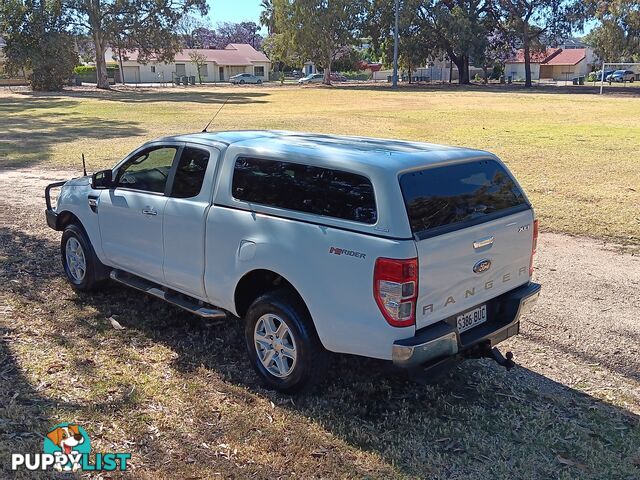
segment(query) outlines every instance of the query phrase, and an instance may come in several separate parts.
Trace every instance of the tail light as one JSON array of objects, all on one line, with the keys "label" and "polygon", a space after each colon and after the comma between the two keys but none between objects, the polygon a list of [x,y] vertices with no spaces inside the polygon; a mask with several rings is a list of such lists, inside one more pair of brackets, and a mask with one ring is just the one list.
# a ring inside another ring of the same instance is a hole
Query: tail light
[{"label": "tail light", "polygon": [[533,234],[532,247],[530,263],[529,272],[529,276],[531,277],[533,273],[534,269],[533,260],[534,262],[534,255],[536,254],[539,228],[537,218],[533,223]]},{"label": "tail light", "polygon": [[375,263],[374,276],[374,297],[382,313],[389,324],[398,327],[410,326],[415,324],[415,316],[418,287],[418,258],[406,259],[400,259],[378,258]]}]

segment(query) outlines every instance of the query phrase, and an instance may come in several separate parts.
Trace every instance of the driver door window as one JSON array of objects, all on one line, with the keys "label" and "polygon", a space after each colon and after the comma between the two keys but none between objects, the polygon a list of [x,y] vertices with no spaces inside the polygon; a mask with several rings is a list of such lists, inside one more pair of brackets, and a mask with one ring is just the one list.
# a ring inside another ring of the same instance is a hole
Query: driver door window
[{"label": "driver door window", "polygon": [[131,159],[122,167],[118,173],[117,187],[127,188],[135,190],[157,193],[164,193],[167,181],[177,149],[177,147],[172,146],[170,147],[159,147],[143,151]]}]

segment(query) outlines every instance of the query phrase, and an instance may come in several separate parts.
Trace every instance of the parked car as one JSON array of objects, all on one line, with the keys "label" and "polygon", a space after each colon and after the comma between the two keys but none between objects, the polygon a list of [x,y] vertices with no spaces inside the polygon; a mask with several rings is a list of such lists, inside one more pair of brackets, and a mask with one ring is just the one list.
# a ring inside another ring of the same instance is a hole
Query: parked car
[{"label": "parked car", "polygon": [[622,83],[627,81],[631,83],[635,81],[635,73],[630,70],[617,70],[606,77],[607,81],[612,82],[617,82]]},{"label": "parked car", "polygon": [[342,82],[347,81],[347,78],[343,75],[338,73],[332,72],[330,75],[330,80],[333,82]]},{"label": "parked car", "polygon": [[613,74],[616,70],[605,70],[603,76],[602,70],[601,70],[590,73],[589,76],[592,77],[595,81],[599,81],[603,79],[608,80],[609,75]]},{"label": "parked car", "polygon": [[[143,144],[111,169],[45,187],[46,223],[62,234],[60,249],[64,271],[73,289],[87,292],[108,278],[147,293],[208,319],[245,318],[244,338],[250,362],[268,387],[289,392],[313,385],[326,373],[330,351],[387,360],[402,368],[428,368],[459,357],[490,357],[508,368],[514,364],[508,353],[506,360],[494,346],[519,332],[522,316],[538,298],[540,285],[531,281],[539,227],[529,200],[505,164],[492,154],[482,151],[412,142],[277,131],[230,131],[165,137]],[[51,188],[61,187],[55,207],[51,203]]]},{"label": "parked car", "polygon": [[315,83],[319,83],[323,81],[324,75],[325,74],[321,74],[315,73],[317,74],[310,74],[305,77],[299,79],[298,82],[300,84]]},{"label": "parked car", "polygon": [[242,73],[230,77],[229,79],[230,83],[237,84],[262,84],[262,80],[260,77],[247,73]]}]

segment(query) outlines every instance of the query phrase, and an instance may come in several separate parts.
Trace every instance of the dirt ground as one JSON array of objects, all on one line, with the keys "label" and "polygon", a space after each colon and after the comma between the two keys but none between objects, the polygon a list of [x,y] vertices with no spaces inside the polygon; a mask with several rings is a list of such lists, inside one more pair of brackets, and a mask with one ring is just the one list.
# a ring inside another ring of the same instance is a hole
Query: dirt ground
[{"label": "dirt ground", "polygon": [[[515,478],[538,478],[639,478],[640,466],[640,257],[599,240],[545,233],[543,224],[536,261],[536,278],[544,287],[536,309],[523,320],[521,335],[505,343],[501,350],[512,350],[519,367],[508,373],[488,361],[466,362],[457,374],[435,387],[406,386],[382,376],[383,387],[359,383],[372,366],[366,361],[337,360],[338,373],[336,383],[328,388],[327,398],[289,405],[287,400],[259,388],[241,353],[230,353],[212,363],[197,356],[210,376],[221,375],[215,391],[239,384],[226,394],[249,404],[267,401],[277,410],[267,415],[273,422],[282,409],[284,416],[299,424],[300,444],[298,457],[285,462],[263,460],[259,444],[237,442],[240,453],[216,454],[213,464],[231,459],[244,470],[222,470],[221,476],[244,475],[322,477],[382,477],[485,478],[510,473]],[[55,398],[43,398],[42,382],[55,385],[66,380],[39,372],[35,361],[38,357],[28,346],[29,328],[68,328],[66,306],[48,298],[47,289],[73,303],[78,297],[63,281],[57,250],[60,234],[45,227],[43,189],[48,182],[78,176],[79,172],[25,168],[0,171],[0,335],[5,347],[0,349],[0,375],[9,387],[5,398],[0,393],[0,455],[4,455],[12,443],[11,424],[34,429],[34,420],[25,420],[22,416],[44,417],[43,423],[74,412],[73,408],[59,410]],[[155,300],[142,299],[143,295],[116,287],[110,298],[83,296],[78,302],[99,312],[78,323],[86,323],[118,311],[122,324],[133,323],[126,309],[150,305],[163,315],[185,317],[170,307],[158,307]],[[499,434],[497,424],[465,426],[461,419],[454,429],[447,408],[454,408],[465,397],[473,413],[493,411],[507,401],[507,421]],[[164,478],[172,474],[153,463],[153,454],[130,439],[132,449],[140,448],[137,461],[139,478]],[[414,396],[430,402],[430,409],[447,420],[428,428],[414,425],[426,415],[408,406]],[[512,427],[520,440],[510,441],[501,453],[481,451],[481,446],[458,445],[466,441],[502,444],[499,437]],[[377,412],[378,404],[402,397],[402,407],[394,414]],[[190,466],[180,474],[202,478],[212,477],[211,471]],[[248,432],[261,426],[249,414],[236,417]],[[220,429],[223,446],[234,442],[234,429],[229,425]],[[99,344],[117,333],[95,329],[89,335]],[[457,377],[478,390],[469,398],[461,385],[451,386]],[[154,333],[145,335],[145,341],[168,344],[177,356],[179,343],[160,342]],[[47,314],[42,318],[17,310],[35,305]],[[176,335],[195,336],[192,328],[169,325]],[[417,438],[429,445],[405,457]],[[479,460],[477,465],[460,457],[459,448]],[[556,432],[548,444],[543,438],[546,430]],[[25,446],[38,441],[25,434]],[[538,418],[543,410],[551,415],[543,421]],[[387,400],[376,400],[384,388]],[[344,414],[336,421],[337,411],[344,408]],[[363,423],[371,432],[360,432]],[[83,413],[89,423],[93,414]],[[81,397],[70,403],[83,404]],[[346,453],[337,453],[346,444]],[[403,430],[405,420],[412,425]],[[35,284],[34,276],[44,277]],[[1,370],[11,364],[13,370]]]}]

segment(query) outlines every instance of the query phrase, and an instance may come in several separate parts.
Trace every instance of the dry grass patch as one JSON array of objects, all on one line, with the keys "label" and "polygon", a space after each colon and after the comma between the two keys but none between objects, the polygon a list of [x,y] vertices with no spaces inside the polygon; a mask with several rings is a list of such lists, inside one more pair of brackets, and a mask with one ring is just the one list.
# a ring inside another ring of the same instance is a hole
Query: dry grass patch
[{"label": "dry grass patch", "polygon": [[629,244],[640,244],[640,167],[640,95],[624,97],[552,93],[560,90],[548,89],[542,92],[501,92],[498,88],[482,89],[404,90],[394,92],[382,87],[364,88],[252,88],[204,87],[185,90],[174,88],[155,90],[133,89],[112,92],[74,91],[58,95],[45,95],[0,93],[0,165],[24,165],[79,166],[80,153],[85,152],[91,169],[110,166],[144,141],[163,135],[198,131],[207,123],[222,101],[230,97],[229,103],[216,120],[215,129],[271,128],[407,139],[466,146],[488,150],[497,154],[513,169],[537,208],[543,230],[595,236]]},{"label": "dry grass patch", "polygon": [[[245,358],[241,324],[233,321],[206,323],[157,300],[112,284],[91,295],[74,293],[63,278],[57,254],[59,235],[45,228],[40,213],[0,203],[15,220],[13,225],[0,228],[0,340],[0,478],[16,477],[7,467],[11,452],[37,452],[41,449],[42,435],[57,422],[76,421],[91,434],[93,451],[132,452],[130,478],[144,479],[183,478],[415,478],[453,479],[486,478],[570,479],[634,478],[639,472],[636,460],[640,436],[636,397],[626,406],[621,382],[604,401],[577,391],[599,386],[589,378],[590,367],[570,366],[562,369],[584,382],[571,389],[539,373],[526,364],[509,373],[487,361],[469,361],[430,386],[414,384],[382,362],[345,356],[334,360],[331,379],[316,396],[286,397],[262,389]],[[515,350],[539,360],[525,338]],[[109,319],[115,318],[125,329],[115,329]],[[17,478],[34,478],[23,472]]]}]

